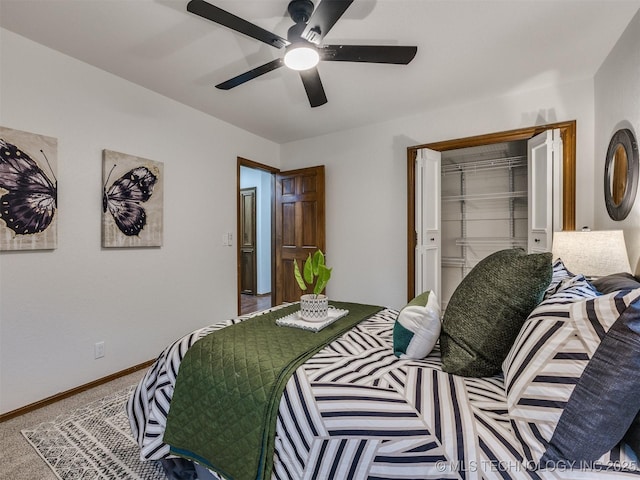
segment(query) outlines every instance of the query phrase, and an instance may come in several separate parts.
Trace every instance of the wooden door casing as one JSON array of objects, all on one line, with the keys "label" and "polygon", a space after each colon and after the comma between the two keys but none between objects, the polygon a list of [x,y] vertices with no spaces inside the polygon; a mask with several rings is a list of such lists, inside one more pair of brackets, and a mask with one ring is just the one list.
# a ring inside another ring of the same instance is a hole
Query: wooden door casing
[{"label": "wooden door casing", "polygon": [[563,230],[575,230],[576,174],[576,120],[544,125],[458,139],[419,145],[407,148],[407,297],[409,301],[419,292],[415,292],[415,250],[417,237],[415,227],[415,162],[418,151],[423,148],[427,148],[437,151],[442,151],[519,140],[526,140],[546,130],[559,128],[563,144],[562,165],[562,222]]},{"label": "wooden door casing", "polygon": [[276,177],[276,212],[275,216],[276,244],[276,293],[275,304],[298,301],[302,292],[294,278],[294,260],[304,262],[308,255],[319,249],[325,252],[325,181],[324,166],[313,167],[278,173]]},{"label": "wooden door casing", "polygon": [[[269,182],[269,208],[270,212],[269,219],[270,230],[269,241],[269,259],[268,261],[271,266],[271,279],[269,285],[271,292],[269,306],[274,305],[275,291],[275,219],[275,175],[280,169],[241,157],[237,157],[236,174],[237,183],[236,188],[237,193],[236,200],[236,238],[237,272],[236,277],[237,287],[236,291],[237,295],[237,311],[239,315],[243,313],[241,289],[242,268],[241,237],[240,226],[241,198],[240,194],[241,186],[241,172],[242,168],[247,168],[264,172],[270,175],[271,179]],[[260,237],[259,230],[257,230],[257,237]]]}]

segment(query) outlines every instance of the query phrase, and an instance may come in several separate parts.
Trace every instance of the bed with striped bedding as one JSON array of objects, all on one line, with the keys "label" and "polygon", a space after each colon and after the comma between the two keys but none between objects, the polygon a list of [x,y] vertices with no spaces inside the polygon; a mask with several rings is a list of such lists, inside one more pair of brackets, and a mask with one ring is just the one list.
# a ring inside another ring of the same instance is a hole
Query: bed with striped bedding
[{"label": "bed with striped bedding", "polygon": [[[398,311],[385,309],[356,326],[316,354],[294,372],[287,384],[279,406],[272,477],[278,479],[499,479],[577,479],[640,478],[634,454],[621,444],[601,462],[586,469],[559,468],[535,469],[536,458],[523,437],[536,432],[534,425],[512,418],[503,375],[485,378],[465,378],[442,372],[438,346],[423,360],[400,359],[394,355],[392,333]],[[169,446],[163,443],[163,433],[180,362],[191,345],[200,338],[247,318],[241,317],[192,332],[168,347],[146,374],[128,403],[128,413],[133,433],[140,446],[142,460],[157,460],[169,457]],[[556,284],[548,292],[548,298],[531,314],[535,322],[568,323],[572,304],[599,295],[585,283],[575,277]],[[526,370],[526,344],[544,344],[545,335],[528,332],[515,343],[518,351],[510,355],[507,378],[510,386],[525,391],[521,378]]]}]

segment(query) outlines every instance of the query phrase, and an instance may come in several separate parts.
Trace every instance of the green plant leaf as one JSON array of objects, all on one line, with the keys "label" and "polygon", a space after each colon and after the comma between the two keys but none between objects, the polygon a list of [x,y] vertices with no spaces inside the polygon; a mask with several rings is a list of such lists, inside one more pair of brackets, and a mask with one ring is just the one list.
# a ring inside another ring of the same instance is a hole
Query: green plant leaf
[{"label": "green plant leaf", "polygon": [[304,281],[302,275],[298,266],[298,262],[294,258],[294,276],[298,284],[303,291],[307,289],[307,286]]},{"label": "green plant leaf", "polygon": [[314,275],[311,253],[309,255],[305,262],[304,267],[304,279],[308,285],[313,283]]},{"label": "green plant leaf", "polygon": [[313,289],[313,293],[317,296],[324,290],[331,276],[331,269],[327,268],[325,264],[325,256],[321,250],[316,250],[313,254],[309,253],[305,261],[301,272],[297,260],[294,260],[294,276],[299,286],[303,292],[310,288],[315,282]]},{"label": "green plant leaf", "polygon": [[318,276],[319,274],[320,266],[324,266],[325,262],[324,264],[325,259],[323,254],[321,250],[317,250],[314,254],[312,259],[313,271],[314,276]]},{"label": "green plant leaf", "polygon": [[327,267],[323,264],[319,266],[318,279],[314,288],[314,294],[319,295],[323,291],[327,284],[331,276],[332,269]]}]

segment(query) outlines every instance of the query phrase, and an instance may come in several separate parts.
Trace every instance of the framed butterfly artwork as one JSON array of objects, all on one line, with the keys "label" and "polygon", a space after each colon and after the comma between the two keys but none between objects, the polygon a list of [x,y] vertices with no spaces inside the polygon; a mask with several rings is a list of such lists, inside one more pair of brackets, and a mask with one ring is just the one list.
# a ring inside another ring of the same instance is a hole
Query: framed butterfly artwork
[{"label": "framed butterfly artwork", "polygon": [[8,128],[0,126],[0,250],[32,250],[55,249],[57,245],[57,145],[56,138]]},{"label": "framed butterfly artwork", "polygon": [[118,247],[161,247],[163,239],[163,163],[139,157],[104,149],[103,157],[102,246],[107,248]]}]

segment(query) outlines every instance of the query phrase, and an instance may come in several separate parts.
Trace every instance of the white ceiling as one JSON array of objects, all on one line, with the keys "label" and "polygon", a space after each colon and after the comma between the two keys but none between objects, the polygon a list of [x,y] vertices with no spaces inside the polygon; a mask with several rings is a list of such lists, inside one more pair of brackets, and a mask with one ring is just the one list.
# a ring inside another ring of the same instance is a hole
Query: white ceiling
[{"label": "white ceiling", "polygon": [[[217,90],[213,85],[281,56],[284,52],[232,31],[185,11],[187,0],[0,0],[0,26],[275,142],[283,143],[496,95],[532,89],[593,76],[639,7],[640,0],[356,0],[325,38],[325,43],[418,45],[418,52],[411,64],[404,66],[333,62],[323,62],[318,66],[329,103],[311,109],[297,72],[282,68],[228,91]],[[283,37],[292,23],[286,11],[288,0],[208,0],[214,4]]]}]

